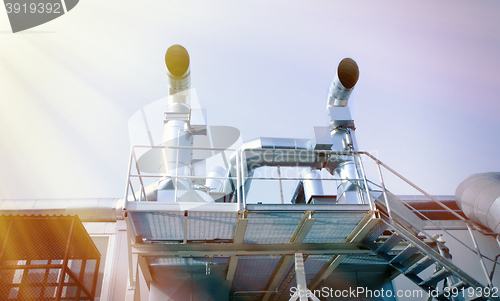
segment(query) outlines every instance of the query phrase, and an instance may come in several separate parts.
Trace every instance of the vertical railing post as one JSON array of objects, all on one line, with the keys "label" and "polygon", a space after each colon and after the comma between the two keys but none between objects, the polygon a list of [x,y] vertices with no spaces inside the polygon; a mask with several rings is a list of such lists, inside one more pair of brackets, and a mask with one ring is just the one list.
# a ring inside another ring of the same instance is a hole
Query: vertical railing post
[{"label": "vertical railing post", "polygon": [[362,160],[359,154],[359,152],[357,155],[359,162],[362,175],[366,193],[366,197],[372,211],[375,209],[370,197],[368,184],[367,182],[365,170],[363,165]]},{"label": "vertical railing post", "polygon": [[277,168],[277,169],[279,185],[280,194],[281,204],[284,204],[284,199],[283,195],[282,182],[281,177],[280,166],[278,163]]},{"label": "vertical railing post", "polygon": [[393,220],[388,198],[387,193],[384,182],[380,166],[378,159],[376,162],[380,179],[384,197],[385,198],[385,202],[388,214],[391,224],[393,223]]},{"label": "vertical railing post", "polygon": [[[134,161],[141,186],[141,192],[143,196],[144,201],[147,201],[146,193],[145,192],[144,185],[140,171],[139,164],[138,166],[138,161],[134,150],[133,155],[133,159]],[[141,199],[140,197],[139,199]]]},{"label": "vertical railing post", "polygon": [[127,175],[127,182],[125,192],[124,206],[123,209],[125,209],[127,208],[128,198],[129,187],[131,187],[132,186],[130,178],[131,174],[132,163],[133,157],[133,153],[135,149],[135,146],[133,146],[130,152],[129,159],[129,163]]},{"label": "vertical railing post", "polygon": [[[180,148],[179,150],[180,140],[180,129],[178,130],[177,141],[178,139],[177,144],[176,161],[175,180],[175,190],[174,201],[177,202],[178,192],[178,164],[179,154]],[[168,162],[165,162],[165,165],[167,171],[168,165],[167,167]]]},{"label": "vertical railing post", "polygon": [[245,186],[245,182],[244,167],[243,169],[246,159],[245,161],[244,153],[244,149],[243,149],[239,152],[241,152],[241,158],[240,162],[239,171],[241,174],[241,191],[243,204],[243,208],[245,211],[246,207],[246,203]]},{"label": "vertical railing post", "polygon": [[[241,185],[241,176],[239,172],[240,160],[240,152],[237,150],[235,150],[236,162],[235,170],[236,174],[236,195],[238,206],[238,210],[243,210],[243,206],[241,194],[239,188]],[[230,181],[234,184],[234,181],[231,179],[227,179]],[[234,176],[234,174],[231,174],[231,176]]]},{"label": "vertical railing post", "polygon": [[488,282],[488,286],[491,288],[493,287],[492,284],[492,283],[485,265],[483,257],[480,251],[478,246],[474,235],[469,223],[467,221],[466,223],[467,227],[472,240],[474,245],[475,250],[481,265],[486,278]]}]

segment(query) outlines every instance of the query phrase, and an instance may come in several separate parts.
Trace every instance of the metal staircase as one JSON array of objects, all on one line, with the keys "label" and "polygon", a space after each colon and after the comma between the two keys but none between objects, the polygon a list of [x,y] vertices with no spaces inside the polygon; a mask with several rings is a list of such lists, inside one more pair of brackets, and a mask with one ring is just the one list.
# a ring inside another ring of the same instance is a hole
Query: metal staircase
[{"label": "metal staircase", "polygon": [[[443,242],[433,237],[427,237],[419,236],[419,227],[404,221],[415,216],[409,209],[400,207],[396,211],[392,206],[392,223],[387,213],[385,198],[382,196],[376,199],[377,206],[381,212],[381,218],[379,222],[368,235],[361,241],[378,256],[384,260],[396,270],[395,276],[402,274],[428,293],[428,300],[500,300],[500,298],[495,297],[490,287],[486,287],[459,268],[451,262],[451,257]],[[422,272],[434,265],[435,269],[431,276],[422,276]],[[388,196],[391,206],[397,201]]]}]

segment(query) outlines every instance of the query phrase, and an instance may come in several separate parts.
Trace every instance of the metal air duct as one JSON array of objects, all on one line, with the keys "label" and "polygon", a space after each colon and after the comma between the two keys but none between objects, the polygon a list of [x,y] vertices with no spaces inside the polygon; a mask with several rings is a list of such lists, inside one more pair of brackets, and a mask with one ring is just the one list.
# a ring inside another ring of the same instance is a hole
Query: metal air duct
[{"label": "metal air duct", "polygon": [[337,69],[337,73],[329,88],[328,96],[327,107],[332,106],[341,106],[343,107],[347,105],[347,102],[359,77],[359,69],[356,62],[350,58],[344,58],[339,64]]},{"label": "metal air duct", "polygon": [[[327,124],[330,130],[333,145],[332,149],[338,151],[356,151],[357,149],[354,132],[355,128],[347,102],[359,77],[359,69],[355,61],[350,58],[344,58],[338,65],[336,76],[330,86],[327,99]],[[338,183],[337,196],[337,202],[340,203],[354,204],[359,203],[359,185],[348,180],[361,178],[352,156],[342,156],[344,162],[339,165],[334,172],[337,178],[346,180]]]},{"label": "metal air duct", "polygon": [[166,50],[165,59],[169,88],[169,93],[167,109],[165,113],[163,136],[163,156],[167,173],[174,178],[163,185],[165,189],[176,190],[175,199],[191,188],[191,181],[177,177],[192,175],[192,150],[188,149],[176,149],[175,147],[193,147],[193,131],[191,131],[189,122],[191,110],[189,100],[190,72],[189,66],[190,62],[189,55],[186,49],[180,45],[173,45]]},{"label": "metal air duct", "polygon": [[176,44],[169,47],[165,55],[165,61],[167,69],[168,82],[170,95],[186,90],[190,87],[190,59],[189,54],[183,46]]},{"label": "metal air duct", "polygon": [[468,218],[481,224],[487,227],[496,233],[500,233],[500,172],[489,172],[487,173],[481,173],[472,175],[459,184],[455,193],[455,200],[457,204]]},{"label": "metal air duct", "polygon": [[[309,139],[281,138],[260,137],[243,143],[241,147],[243,156],[243,166],[245,177],[252,177],[254,172],[257,168],[265,166],[298,167],[309,167],[313,169],[320,169],[326,167],[330,170],[334,170],[342,161],[338,156],[331,155],[325,156],[325,154],[320,152],[315,152]],[[233,178],[236,174],[236,159],[234,155],[230,160],[230,165],[228,171],[228,176]],[[233,192],[237,190],[235,183],[228,179],[225,190],[227,192]],[[245,179],[245,194],[250,189],[251,179]],[[317,182],[312,179],[307,182]]]}]

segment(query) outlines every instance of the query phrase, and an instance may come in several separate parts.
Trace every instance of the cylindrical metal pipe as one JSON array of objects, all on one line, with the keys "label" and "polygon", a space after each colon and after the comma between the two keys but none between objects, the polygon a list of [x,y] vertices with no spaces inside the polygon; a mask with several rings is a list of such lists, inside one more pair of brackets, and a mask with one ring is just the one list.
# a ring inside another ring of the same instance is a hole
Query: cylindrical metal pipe
[{"label": "cylindrical metal pipe", "polygon": [[[206,186],[209,187],[211,192],[221,192],[224,184],[224,180],[222,179],[207,179],[207,181]],[[212,168],[208,174],[207,177],[221,178],[226,177],[227,173],[226,169],[220,166],[216,166]]]},{"label": "cylindrical metal pipe", "polygon": [[[345,151],[357,151],[354,133],[354,125],[347,103],[350,96],[359,77],[359,69],[355,61],[350,58],[345,58],[338,65],[336,76],[332,82],[329,89],[327,103],[327,112],[328,116],[327,120],[333,142],[332,150]],[[357,169],[356,163],[353,156],[343,156],[343,163],[339,164],[335,172],[337,178],[344,180],[340,182],[337,191],[337,201],[340,203],[354,204],[364,202],[360,198],[360,191],[361,183],[354,183],[348,180],[361,178],[360,173]]]},{"label": "cylindrical metal pipe", "polygon": [[165,147],[162,151],[166,173],[175,178],[163,187],[158,187],[158,190],[165,189],[175,189],[175,200],[183,193],[191,188],[191,181],[187,179],[177,178],[179,177],[192,175],[192,167],[193,151],[190,149],[176,149],[175,147],[193,147],[193,137],[189,122],[191,108],[189,102],[190,71],[189,68],[190,61],[188,52],[182,45],[172,45],[167,51],[165,55],[165,60],[169,85],[169,91],[168,104],[166,109],[163,136],[163,146]]},{"label": "cylindrical metal pipe", "polygon": [[455,193],[455,201],[467,217],[489,228],[496,233],[500,233],[500,172],[490,172],[486,173],[475,174],[469,177],[459,184]]},{"label": "cylindrical metal pipe", "polygon": [[0,214],[41,215],[78,215],[80,219],[85,222],[112,222],[123,218],[122,212],[123,204],[122,200],[115,198],[86,198],[76,199],[32,199],[0,200]]},{"label": "cylindrical metal pipe", "polygon": [[[313,151],[310,140],[306,139],[282,138],[277,138],[261,137],[243,143],[241,148],[242,158],[242,172],[245,177],[252,177],[255,169],[265,166],[274,166],[289,167],[293,166],[300,167],[322,168],[326,162],[335,162],[337,164],[343,160],[331,156],[327,158],[322,154]],[[228,171],[228,177],[236,175],[237,166],[236,165],[236,158],[234,155],[230,160],[230,165]],[[234,187],[235,183],[230,178],[226,183],[225,191],[234,191],[239,190],[239,187]],[[247,193],[251,183],[251,179],[247,179],[242,183],[245,187],[245,193]]]},{"label": "cylindrical metal pipe", "polygon": [[190,59],[189,55],[187,51],[183,46],[176,44],[169,47],[165,55],[165,61],[167,69],[168,82],[169,86],[169,94],[171,95],[188,89],[190,85]]},{"label": "cylindrical metal pipe", "polygon": [[171,176],[176,176],[191,175],[191,168],[193,151],[190,149],[176,149],[175,147],[193,147],[193,136],[189,131],[187,122],[178,120],[170,120],[164,125],[163,140],[163,146],[165,147],[163,150],[164,161],[166,165],[166,172]]},{"label": "cylindrical metal pipe", "polygon": [[339,64],[337,70],[336,76],[330,85],[328,94],[327,107],[332,106],[346,106],[348,100],[359,77],[359,70],[358,66],[354,60],[350,58],[344,58]]},{"label": "cylindrical metal pipe", "polygon": [[303,182],[304,188],[305,202],[308,203],[311,197],[315,195],[323,195],[323,188],[321,180],[320,182],[321,177],[320,173],[316,170],[307,170],[309,171],[304,170],[302,176],[304,178]]}]

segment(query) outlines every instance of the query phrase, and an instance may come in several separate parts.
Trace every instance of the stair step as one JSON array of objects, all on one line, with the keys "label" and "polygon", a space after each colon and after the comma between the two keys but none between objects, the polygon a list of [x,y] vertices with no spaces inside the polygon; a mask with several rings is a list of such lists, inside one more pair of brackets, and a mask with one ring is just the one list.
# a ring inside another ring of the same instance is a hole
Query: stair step
[{"label": "stair step", "polygon": [[400,236],[394,233],[376,250],[377,253],[381,253],[381,252],[385,253],[393,249],[403,238]]},{"label": "stair step", "polygon": [[415,254],[418,250],[417,248],[410,245],[409,245],[402,251],[392,259],[390,263],[401,263],[405,261],[410,258],[413,254]]},{"label": "stair step", "polygon": [[418,274],[436,262],[430,258],[427,256],[426,256],[418,262],[413,265],[409,268],[408,269],[405,274]]},{"label": "stair step", "polygon": [[[412,264],[404,274],[409,279],[413,282],[421,285],[420,287],[425,290],[434,289],[432,285],[434,283],[439,283],[439,278],[443,280],[446,275],[440,273],[448,273],[448,275],[454,275],[463,282],[465,282],[468,287],[483,287],[483,285],[464,271],[450,261],[443,258],[441,259],[436,253],[435,248],[428,243],[417,238],[415,234],[396,222],[395,222],[390,225],[394,232],[404,237],[409,244],[418,247],[419,251],[410,257],[407,262],[411,260],[412,256],[415,259],[425,254],[429,254],[416,263]],[[417,275],[425,269],[437,263],[446,270],[436,273],[429,279],[421,281],[417,281],[421,278]],[[480,298],[491,300],[500,300],[498,297],[486,297],[484,296]],[[437,262],[429,257],[436,258]],[[478,300],[482,299],[476,298]]]},{"label": "stair step", "polygon": [[370,232],[364,239],[363,242],[372,242],[374,241],[382,235],[382,234],[388,227],[385,223],[379,222]]},{"label": "stair step", "polygon": [[421,287],[433,287],[439,282],[445,278],[453,274],[452,273],[452,272],[445,269],[442,269],[440,270],[432,275],[432,276],[418,284]]},{"label": "stair step", "polygon": [[409,279],[416,284],[420,283],[424,280],[418,276],[414,274],[406,274],[405,276]]},{"label": "stair step", "polygon": [[[460,291],[463,288],[465,288],[469,286],[469,285],[461,281],[459,281],[459,282],[451,286],[449,286],[447,291],[448,293],[453,292],[452,290],[456,288],[456,291]],[[441,299],[445,298],[445,291],[443,291],[439,293],[437,298],[438,300]]]}]

